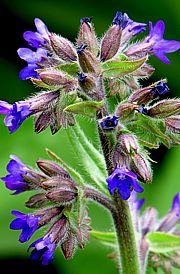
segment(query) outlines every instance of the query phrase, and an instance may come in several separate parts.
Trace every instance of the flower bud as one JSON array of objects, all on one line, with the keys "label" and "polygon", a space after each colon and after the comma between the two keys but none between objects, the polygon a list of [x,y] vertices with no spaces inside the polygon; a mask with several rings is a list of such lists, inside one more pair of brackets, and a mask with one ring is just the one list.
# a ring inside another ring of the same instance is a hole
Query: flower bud
[{"label": "flower bud", "polygon": [[171,116],[167,118],[165,118],[165,124],[167,129],[175,133],[179,134],[180,132],[180,115],[174,115],[176,116]]},{"label": "flower bud", "polygon": [[136,138],[133,134],[127,133],[123,133],[119,135],[119,139],[120,145],[122,152],[124,152],[126,154],[132,154],[132,155],[138,152],[139,148],[139,146]]},{"label": "flower bud", "polygon": [[95,73],[98,65],[98,62],[96,58],[89,50],[90,49],[86,49],[88,45],[82,44],[78,47],[77,51],[78,55],[79,63],[81,67],[83,72],[86,73],[90,72]]},{"label": "flower bud", "polygon": [[134,113],[134,111],[138,109],[138,105],[134,103],[135,104],[131,103],[123,103],[121,104],[117,107],[117,108],[115,112],[115,115],[120,117],[121,120],[122,118],[122,120],[130,118]]},{"label": "flower bud", "polygon": [[49,191],[46,193],[46,197],[50,200],[57,203],[62,204],[66,204],[71,202],[76,198],[77,194],[74,188],[69,188],[67,189],[66,187],[62,186],[60,187],[57,188],[59,189]]},{"label": "flower bud", "polygon": [[54,223],[50,229],[48,234],[51,235],[51,241],[54,242],[59,243],[57,242],[62,242],[66,236],[68,232],[68,227],[67,218],[63,215],[59,220]]},{"label": "flower bud", "polygon": [[48,200],[46,196],[45,197],[45,193],[38,193],[40,194],[36,194],[29,198],[29,200],[25,203],[26,207],[31,208],[39,208],[46,205],[48,202]]},{"label": "flower bud", "polygon": [[34,112],[33,113],[39,112],[45,110],[47,110],[48,106],[55,102],[58,99],[59,95],[59,91],[52,91],[48,92],[45,92],[30,98],[24,102],[30,103],[30,110]]},{"label": "flower bud", "polygon": [[41,226],[42,226],[46,224],[50,221],[55,217],[61,214],[64,208],[65,207],[50,207],[48,208],[47,208],[40,210],[35,213],[35,216],[41,216],[43,217],[39,220],[38,225]]},{"label": "flower bud", "polygon": [[63,168],[54,162],[47,160],[40,160],[36,161],[36,162],[38,166],[46,175],[51,176],[58,176],[56,175],[62,176],[69,177],[68,172]]},{"label": "flower bud", "polygon": [[117,116],[106,116],[108,117],[103,117],[99,123],[102,129],[106,131],[110,131],[116,128],[118,124],[118,121],[119,117]]},{"label": "flower bud", "polygon": [[96,87],[96,83],[95,78],[91,75],[90,74],[86,75],[83,73],[78,73],[78,81],[79,85],[82,89],[84,92],[89,93],[93,92],[93,91]]},{"label": "flower bud", "polygon": [[50,70],[46,71],[39,73],[39,75],[42,81],[46,84],[50,86],[58,86],[62,88],[67,92],[71,90],[75,89],[75,88],[77,84],[76,80],[71,78],[71,79],[65,74],[59,71],[55,70]]},{"label": "flower bud", "polygon": [[54,34],[50,35],[50,41],[53,49],[58,56],[63,60],[70,62],[76,61],[77,59],[77,54],[75,49],[71,42],[67,39]]},{"label": "flower bud", "polygon": [[64,256],[66,260],[67,260],[71,259],[74,253],[76,246],[76,237],[72,234],[70,234],[66,240],[61,244],[61,249]]},{"label": "flower bud", "polygon": [[141,180],[145,182],[151,183],[152,181],[152,173],[150,165],[148,161],[140,154],[136,154],[132,156],[131,157],[131,163],[130,163],[132,171],[137,175],[140,179]]},{"label": "flower bud", "polygon": [[145,212],[143,214],[141,218],[141,232],[143,238],[148,232],[153,231],[154,231],[155,227],[157,223],[157,210],[155,208],[151,207],[147,208]]},{"label": "flower bud", "polygon": [[142,66],[133,72],[132,71],[132,76],[139,77],[150,77],[150,76],[155,70],[153,67],[146,63],[145,62]]},{"label": "flower bud", "polygon": [[52,109],[48,110],[34,116],[34,129],[35,133],[39,133],[46,129],[51,123],[52,110],[50,110]]},{"label": "flower bud", "polygon": [[94,29],[92,26],[91,22],[92,18],[82,18],[81,20],[81,24],[80,29],[77,40],[77,45],[80,46],[82,44],[86,44],[91,52],[94,53],[95,56],[97,56],[98,52],[98,43]]},{"label": "flower bud", "polygon": [[106,61],[110,59],[115,56],[115,55],[118,51],[120,46],[122,30],[119,24],[113,24],[108,30],[103,38],[101,43],[101,47],[100,60],[102,61]]},{"label": "flower bud", "polygon": [[72,189],[76,190],[76,187],[75,182],[73,182],[70,178],[63,174],[60,175],[55,177],[53,177],[47,180],[45,180],[42,182],[41,183],[41,187],[45,189],[45,190],[49,189],[54,188],[64,187],[68,189]]},{"label": "flower bud", "polygon": [[165,80],[164,81],[160,81],[153,84],[147,87],[136,90],[129,98],[129,102],[131,103],[135,102],[138,104],[146,104],[153,100],[156,96],[159,96],[168,92],[169,90],[168,86],[166,85]]},{"label": "flower bud", "polygon": [[148,115],[154,118],[165,118],[171,116],[171,115],[180,114],[180,99],[170,99],[168,100],[164,100],[159,102],[155,105],[149,108],[148,111]]}]

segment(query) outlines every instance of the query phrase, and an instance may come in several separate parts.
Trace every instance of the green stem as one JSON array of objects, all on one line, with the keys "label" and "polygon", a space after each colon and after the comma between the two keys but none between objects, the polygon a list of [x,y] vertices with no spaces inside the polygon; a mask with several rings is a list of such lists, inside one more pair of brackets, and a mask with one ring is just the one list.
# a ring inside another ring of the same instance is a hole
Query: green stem
[{"label": "green stem", "polygon": [[136,242],[134,229],[132,221],[128,203],[127,201],[121,199],[118,193],[115,193],[113,196],[116,207],[117,212],[113,217],[117,236],[119,247],[120,262],[121,268],[121,272],[119,273],[126,274],[141,274],[138,256],[138,252]]}]

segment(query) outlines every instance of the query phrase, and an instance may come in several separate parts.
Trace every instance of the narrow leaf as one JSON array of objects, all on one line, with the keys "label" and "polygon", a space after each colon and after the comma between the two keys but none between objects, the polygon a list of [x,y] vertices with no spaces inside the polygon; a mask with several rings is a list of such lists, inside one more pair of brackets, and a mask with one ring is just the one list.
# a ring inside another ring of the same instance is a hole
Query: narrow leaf
[{"label": "narrow leaf", "polygon": [[77,63],[73,62],[74,63],[62,64],[55,68],[57,68],[57,69],[67,73],[73,76],[77,76],[77,72],[79,71],[79,68]]},{"label": "narrow leaf", "polygon": [[98,240],[103,244],[113,247],[116,247],[116,236],[114,232],[103,232],[92,230],[90,233],[90,235],[94,238]]},{"label": "narrow leaf", "polygon": [[146,58],[147,57],[136,60],[126,61],[108,61],[103,63],[102,66],[102,71],[103,75],[105,78],[109,78],[113,77],[117,78],[126,74],[131,73],[136,70],[140,67],[141,67],[143,63],[148,59]]},{"label": "narrow leaf", "polygon": [[180,237],[164,233],[158,232],[152,232],[147,234],[146,239],[148,241],[149,245],[150,251],[157,253],[166,253],[174,251],[180,250]]},{"label": "narrow leaf", "polygon": [[73,104],[70,105],[65,108],[64,111],[72,112],[73,113],[82,115],[90,117],[95,117],[96,111],[100,109],[103,105],[103,101],[97,102],[99,101],[82,101],[84,102],[80,102]]}]

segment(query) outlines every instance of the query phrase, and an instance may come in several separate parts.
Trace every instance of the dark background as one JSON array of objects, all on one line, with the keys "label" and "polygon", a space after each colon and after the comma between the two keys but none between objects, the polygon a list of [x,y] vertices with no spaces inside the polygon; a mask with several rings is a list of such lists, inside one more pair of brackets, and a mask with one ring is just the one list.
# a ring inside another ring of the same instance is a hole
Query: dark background
[{"label": "dark background", "polygon": [[[100,1],[95,0],[87,1],[62,1],[52,0],[10,1],[0,0],[0,35],[1,39],[0,46],[0,100],[6,100],[11,103],[15,101],[21,100],[32,94],[36,91],[29,81],[20,81],[18,75],[19,71],[25,66],[25,62],[21,61],[16,52],[19,47],[26,47],[27,45],[22,36],[23,32],[27,30],[35,30],[33,19],[37,17],[41,19],[47,24],[49,30],[68,38],[74,42],[78,31],[80,18],[93,16],[93,20],[97,34],[100,38],[111,23],[116,11],[122,11],[127,13],[134,21],[147,23],[151,20],[154,25],[157,20],[163,19],[166,25],[165,38],[178,40],[179,36],[180,23],[179,18],[180,7],[179,0],[124,1],[108,0]],[[11,211],[13,209],[29,212],[22,206],[28,197],[25,193],[19,196],[11,196],[9,192],[1,182],[0,199],[0,274],[9,273],[16,270],[20,274],[25,272],[30,274],[33,270],[37,273],[89,274],[93,272],[95,274],[110,274],[116,273],[114,263],[105,257],[110,251],[97,243],[92,239],[90,244],[87,245],[84,251],[78,251],[71,262],[66,262],[60,252],[56,250],[54,264],[47,267],[43,267],[38,263],[32,263],[28,258],[27,250],[28,244],[20,244],[18,241],[19,232],[9,231],[9,224],[12,220]],[[10,154],[17,154],[24,162],[33,166],[35,161],[40,158],[47,158],[43,148],[49,147],[64,158],[72,157],[72,153],[68,150],[66,141],[61,133],[52,137],[49,130],[37,136],[33,132],[32,120],[28,119],[15,134],[10,135],[7,129],[3,124],[3,117],[0,117],[0,176],[4,176],[6,172],[5,169]],[[143,196],[145,196],[147,205],[156,206],[160,212],[160,217],[170,208],[172,196],[179,191],[180,171],[179,167],[180,159],[180,148],[174,148],[168,151],[163,146],[156,151],[151,152],[153,160],[159,163],[153,164],[154,174],[153,186],[146,186]],[[179,88],[179,66],[180,57],[178,53],[173,53],[168,55],[171,61],[171,65],[166,65],[154,57],[151,58],[149,62],[155,66],[156,70],[153,76],[149,80],[144,81],[144,85],[167,77],[171,92],[168,97],[176,97],[180,95]],[[92,218],[92,224],[93,228],[107,231],[111,229],[111,221],[107,213],[99,207],[90,204],[90,214]],[[172,273],[179,273],[175,271]]]}]

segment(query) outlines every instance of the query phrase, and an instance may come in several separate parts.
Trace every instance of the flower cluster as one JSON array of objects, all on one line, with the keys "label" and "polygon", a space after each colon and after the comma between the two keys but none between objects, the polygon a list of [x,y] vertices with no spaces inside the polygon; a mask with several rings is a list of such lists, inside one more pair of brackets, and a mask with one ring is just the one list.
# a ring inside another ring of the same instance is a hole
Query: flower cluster
[{"label": "flower cluster", "polygon": [[[47,223],[50,227],[43,237],[37,240],[30,245],[28,250],[33,249],[30,257],[34,260],[42,258],[42,264],[49,264],[53,259],[54,252],[57,245],[61,246],[62,251],[66,259],[70,259],[71,258],[78,243],[81,248],[83,247],[85,239],[88,239],[88,233],[90,229],[89,224],[90,219],[87,216],[86,210],[81,213],[81,221],[75,226],[76,222],[72,219],[68,218],[68,213],[71,211],[72,203],[76,204],[78,193],[77,185],[68,174],[66,170],[54,162],[46,160],[41,160],[37,161],[37,165],[43,172],[38,172],[27,166],[17,157],[13,155],[7,167],[9,174],[5,177],[1,178],[5,183],[6,187],[11,190],[15,190],[16,195],[25,191],[35,190],[39,192],[28,199],[25,205],[29,208],[37,209],[34,213],[26,214],[13,210],[12,213],[16,218],[10,223],[10,229],[15,230],[21,230],[19,241],[22,243],[29,241],[33,234],[39,229],[47,225]],[[66,245],[71,241],[71,245]]]},{"label": "flower cluster", "polygon": [[[179,144],[180,122],[180,98],[165,99],[170,89],[165,78],[145,87],[141,87],[141,79],[150,77],[155,70],[147,61],[152,54],[167,64],[171,63],[165,54],[179,50],[180,42],[163,38],[165,26],[163,21],[159,20],[153,27],[151,21],[149,34],[141,41],[135,41],[138,34],[146,30],[147,24],[133,21],[126,13],[117,12],[110,26],[101,39],[97,38],[92,22],[92,18],[87,17],[80,19],[80,27],[75,45],[65,38],[49,31],[45,24],[39,19],[35,19],[36,32],[26,31],[23,36],[31,48],[21,48],[17,51],[20,58],[27,62],[27,66],[20,71],[20,80],[29,80],[39,89],[38,93],[24,100],[12,103],[0,101],[0,114],[6,115],[3,121],[10,133],[14,133],[28,117],[34,116],[34,129],[37,134],[49,127],[53,135],[63,127],[75,126],[67,134],[79,157],[83,157],[85,170],[96,186],[92,188],[86,178],[63,162],[56,154],[48,153],[64,167],[54,162],[46,160],[37,160],[37,165],[40,171],[36,171],[26,165],[13,155],[7,167],[8,175],[1,178],[8,189],[13,191],[15,195],[27,191],[34,190],[38,193],[30,197],[26,204],[28,208],[34,209],[34,213],[26,214],[13,210],[12,214],[16,217],[10,224],[10,228],[14,230],[21,230],[19,241],[23,243],[29,240],[35,232],[48,224],[49,228],[41,238],[32,243],[29,247],[32,259],[42,259],[42,264],[51,263],[56,246],[60,246],[65,258],[69,259],[73,256],[76,246],[83,248],[86,240],[89,239],[89,224],[90,220],[87,213],[87,199],[92,199],[109,209],[115,219],[121,210],[117,210],[116,200],[120,201],[121,205],[130,206],[140,238],[140,253],[143,262],[148,250],[148,243],[145,236],[151,231],[177,233],[173,230],[179,220],[180,212],[179,193],[175,196],[171,210],[162,221],[157,222],[155,209],[150,208],[140,217],[138,211],[143,204],[143,200],[137,201],[136,194],[144,191],[141,183],[152,183],[152,171],[150,163],[150,149],[156,149],[162,144],[169,148]],[[91,119],[97,124],[97,130],[103,155],[88,141],[78,125],[78,114]],[[154,268],[161,263],[157,259]]]},{"label": "flower cluster", "polygon": [[[148,207],[141,215],[140,210],[145,200],[138,200],[135,194],[132,195],[129,201],[130,208],[132,213],[137,233],[140,235],[139,246],[140,256],[142,264],[142,269],[145,269],[145,265],[146,259],[149,253],[149,248],[148,237],[152,232],[155,233],[157,232],[156,236],[157,235],[163,236],[163,233],[169,233],[166,235],[178,236],[180,231],[176,226],[180,221],[180,193],[177,193],[173,199],[171,208],[167,214],[163,218],[159,220],[157,210],[153,207]],[[149,258],[149,262],[152,267],[156,272],[159,267],[163,269],[165,273],[171,272],[171,267],[175,267],[179,268],[179,253],[178,248],[175,252],[167,254],[163,256],[163,253],[158,254],[157,252],[151,252]]]}]

